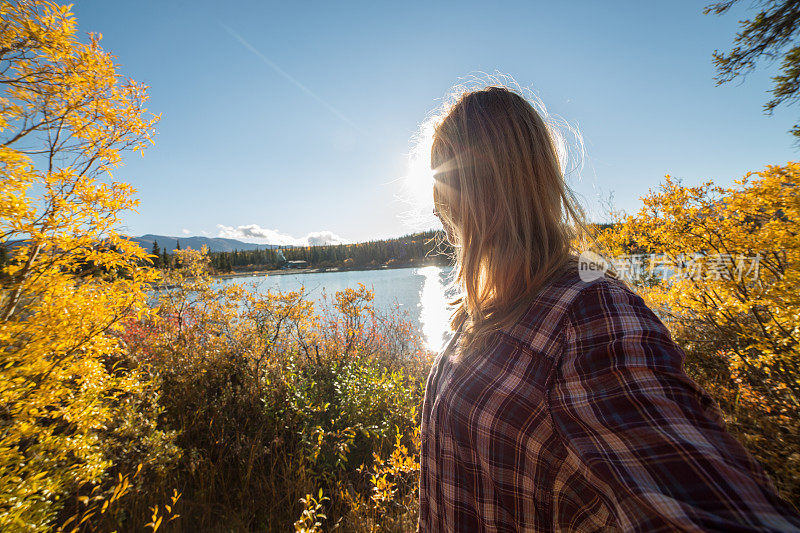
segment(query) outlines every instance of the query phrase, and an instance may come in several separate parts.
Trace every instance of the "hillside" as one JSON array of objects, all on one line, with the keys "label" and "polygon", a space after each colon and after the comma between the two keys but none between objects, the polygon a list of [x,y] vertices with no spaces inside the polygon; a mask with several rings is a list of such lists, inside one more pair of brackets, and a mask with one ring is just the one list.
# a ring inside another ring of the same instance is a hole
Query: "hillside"
[{"label": "hillside", "polygon": [[157,241],[160,248],[168,250],[170,252],[177,247],[179,241],[181,248],[191,248],[199,251],[203,245],[208,247],[209,252],[231,252],[235,250],[255,250],[274,249],[279,247],[276,245],[247,243],[233,239],[219,238],[212,238],[200,236],[184,237],[178,237],[161,235],[148,234],[138,237],[130,237],[131,240],[140,244],[145,250],[150,251],[154,241]]}]

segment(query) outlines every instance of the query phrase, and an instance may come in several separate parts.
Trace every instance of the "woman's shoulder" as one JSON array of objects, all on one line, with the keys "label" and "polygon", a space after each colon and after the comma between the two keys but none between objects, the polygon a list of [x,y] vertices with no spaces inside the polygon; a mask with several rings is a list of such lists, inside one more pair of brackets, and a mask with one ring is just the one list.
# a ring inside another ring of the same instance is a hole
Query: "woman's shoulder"
[{"label": "woman's shoulder", "polygon": [[674,341],[668,328],[638,293],[622,281],[607,276],[583,285],[567,307],[562,325],[565,340],[559,355],[558,366],[562,372],[592,375],[605,370],[616,371],[625,368],[638,368],[682,374],[685,355],[683,351]]},{"label": "woman's shoulder", "polygon": [[533,299],[520,319],[504,333],[538,352],[552,351],[557,340],[561,338],[569,322],[573,320],[577,311],[586,307],[590,302],[617,301],[639,297],[624,283],[606,274],[589,278],[581,274],[577,265],[573,262],[568,264],[551,278]]},{"label": "woman's shoulder", "polygon": [[565,329],[575,335],[591,336],[594,331],[606,335],[613,333],[632,335],[646,335],[650,332],[670,337],[669,331],[655,313],[638,293],[624,282],[614,278],[606,276],[578,286],[577,294],[570,301],[565,314]]}]

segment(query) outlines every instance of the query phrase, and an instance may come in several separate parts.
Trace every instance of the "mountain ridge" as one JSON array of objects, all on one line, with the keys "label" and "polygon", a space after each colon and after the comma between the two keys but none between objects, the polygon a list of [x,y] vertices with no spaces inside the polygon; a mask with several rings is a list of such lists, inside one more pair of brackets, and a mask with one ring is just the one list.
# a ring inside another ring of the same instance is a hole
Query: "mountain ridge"
[{"label": "mountain ridge", "polygon": [[274,249],[279,248],[280,245],[248,243],[232,239],[218,237],[192,236],[181,237],[162,235],[146,234],[138,237],[128,236],[129,240],[137,243],[148,252],[152,249],[154,241],[157,241],[160,248],[171,252],[176,248],[179,241],[182,249],[191,248],[195,250],[200,250],[203,245],[208,247],[209,252],[231,252],[235,250],[251,250]]}]

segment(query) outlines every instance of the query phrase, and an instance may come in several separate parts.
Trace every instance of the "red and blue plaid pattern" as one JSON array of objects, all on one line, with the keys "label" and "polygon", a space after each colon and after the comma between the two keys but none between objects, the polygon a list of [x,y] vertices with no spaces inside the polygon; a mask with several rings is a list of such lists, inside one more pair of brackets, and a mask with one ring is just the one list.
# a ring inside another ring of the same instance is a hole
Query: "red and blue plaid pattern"
[{"label": "red and blue plaid pattern", "polygon": [[672,341],[667,329],[637,295],[620,282],[605,277],[588,283],[581,281],[575,268],[558,277],[537,297],[523,319],[512,330],[499,332],[484,351],[455,358],[458,334],[435,361],[428,379],[422,417],[422,435],[419,530],[423,532],[548,531],[800,531],[800,516],[779,496],[761,467],[726,430],[716,403],[683,372],[683,351]]}]

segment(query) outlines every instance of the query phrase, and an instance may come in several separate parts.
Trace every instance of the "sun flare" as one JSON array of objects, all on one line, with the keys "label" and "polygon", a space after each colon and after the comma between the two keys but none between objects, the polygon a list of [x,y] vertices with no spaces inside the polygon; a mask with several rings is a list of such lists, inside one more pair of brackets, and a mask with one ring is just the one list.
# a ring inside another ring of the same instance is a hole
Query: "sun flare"
[{"label": "sun flare", "polygon": [[406,172],[401,181],[402,197],[409,204],[411,222],[417,225],[424,225],[429,227],[437,223],[436,217],[432,214],[433,206],[434,171],[430,168],[430,157],[433,140],[434,124],[430,121],[421,125],[418,133],[413,140],[414,144],[408,155]]}]

